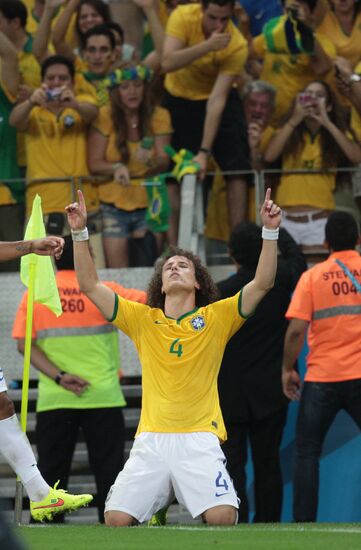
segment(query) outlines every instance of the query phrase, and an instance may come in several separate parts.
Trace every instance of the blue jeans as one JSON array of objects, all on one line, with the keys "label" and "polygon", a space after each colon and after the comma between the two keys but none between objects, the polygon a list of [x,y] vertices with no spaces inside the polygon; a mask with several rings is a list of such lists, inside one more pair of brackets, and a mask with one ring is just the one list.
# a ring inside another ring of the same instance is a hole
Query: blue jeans
[{"label": "blue jeans", "polygon": [[361,429],[361,378],[347,381],[327,383],[311,382],[305,382],[303,387],[296,429],[296,452],[295,461],[293,514],[295,522],[312,522],[316,521],[318,501],[319,477],[319,459],[326,434],[338,412],[343,409],[349,414]]}]

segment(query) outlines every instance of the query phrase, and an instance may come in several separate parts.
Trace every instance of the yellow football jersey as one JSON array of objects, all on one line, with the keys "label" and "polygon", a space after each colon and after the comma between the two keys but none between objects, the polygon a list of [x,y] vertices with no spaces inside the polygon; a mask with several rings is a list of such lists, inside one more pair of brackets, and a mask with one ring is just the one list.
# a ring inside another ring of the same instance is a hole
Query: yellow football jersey
[{"label": "yellow football jersey", "polygon": [[168,318],[161,309],[155,308],[129,301],[117,296],[116,309],[112,322],[132,339],[137,349],[142,367],[142,411],[136,436],[142,432],[184,433],[195,432],[210,432],[216,434],[222,441],[226,439],[226,432],[218,399],[217,379],[225,347],[230,338],[242,326],[246,319],[241,310],[242,291],[234,296],[191,311],[177,319]]},{"label": "yellow football jersey", "polygon": [[[335,173],[328,173],[304,173],[300,175],[290,173],[281,175],[279,184],[276,189],[276,193],[275,202],[282,207],[287,207],[305,205],[316,208],[332,210],[335,208],[335,203],[333,193],[335,186]],[[297,154],[291,153],[282,157],[282,169],[286,171],[294,169],[306,169],[315,170],[322,169],[322,155],[320,135],[319,133],[313,136],[308,132],[305,132],[304,137],[305,143],[303,148]]]},{"label": "yellow football jersey", "polygon": [[[238,76],[242,74],[248,53],[248,45],[246,40],[231,20],[224,31],[232,36],[228,46],[217,51],[211,51],[181,69],[167,73],[165,79],[165,88],[174,96],[192,100],[205,100],[210,96],[215,82],[219,74],[225,74]],[[203,13],[201,5],[197,3],[178,6],[171,14],[167,23],[166,35],[180,39],[185,47],[192,47],[204,41],[205,37],[202,28]]]}]

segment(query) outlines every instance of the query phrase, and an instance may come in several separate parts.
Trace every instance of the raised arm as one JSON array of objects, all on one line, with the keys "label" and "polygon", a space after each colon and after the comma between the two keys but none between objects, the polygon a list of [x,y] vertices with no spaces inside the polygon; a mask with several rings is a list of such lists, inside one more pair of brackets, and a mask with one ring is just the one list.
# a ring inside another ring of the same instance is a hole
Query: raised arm
[{"label": "raised arm", "polygon": [[278,230],[281,220],[281,210],[270,198],[272,189],[268,188],[266,192],[265,200],[261,209],[261,218],[263,225],[263,230],[262,234],[263,240],[263,244],[254,279],[247,284],[243,289],[242,296],[242,314],[249,315],[254,311],[258,304],[271,288],[273,287],[277,268],[277,246]]},{"label": "raised arm", "polygon": [[74,249],[74,258],[75,268],[80,289],[99,309],[106,319],[111,319],[114,313],[115,299],[115,295],[113,291],[102,283],[100,281],[97,274],[93,259],[90,252],[88,232],[86,228],[87,215],[84,197],[81,191],[78,189],[78,202],[68,205],[65,209],[67,214],[68,222],[72,232]]},{"label": "raised arm", "polygon": [[45,0],[45,5],[43,13],[37,30],[34,36],[32,52],[40,64],[49,54],[48,48],[51,34],[51,28],[53,19],[59,6],[63,4],[65,0]]},{"label": "raised arm", "polygon": [[80,3],[80,0],[69,0],[62,13],[57,20],[57,21],[53,28],[52,33],[52,42],[57,53],[68,57],[72,62],[75,58],[75,56],[71,46],[66,42],[66,34],[70,24],[73,15],[76,11]]},{"label": "raised arm", "polygon": [[[143,12],[147,19],[152,40],[154,45],[155,51],[160,58],[162,54],[163,44],[164,44],[165,32],[164,28],[160,20],[158,10],[159,12],[157,0],[132,0]],[[147,65],[147,57],[141,62]]]},{"label": "raised arm", "polygon": [[0,46],[1,70],[1,79],[12,96],[16,97],[18,92],[18,88],[20,81],[20,76],[18,68],[18,60],[16,48],[3,32],[0,32]]}]

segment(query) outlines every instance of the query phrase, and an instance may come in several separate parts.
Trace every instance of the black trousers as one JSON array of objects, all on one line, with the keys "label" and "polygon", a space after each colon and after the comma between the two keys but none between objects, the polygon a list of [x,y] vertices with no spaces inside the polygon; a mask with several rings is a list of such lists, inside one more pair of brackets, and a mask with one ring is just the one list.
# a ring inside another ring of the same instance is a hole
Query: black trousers
[{"label": "black trousers", "polygon": [[280,522],[282,507],[283,487],[279,451],[287,415],[287,408],[283,408],[275,413],[263,419],[258,419],[249,414],[248,422],[226,423],[228,438],[226,442],[221,446],[227,460],[227,469],[233,481],[235,489],[241,501],[239,509],[239,523],[249,521],[249,507],[247,495],[246,470],[247,456],[247,442],[250,442],[254,472],[254,485],[255,511],[254,522]]},{"label": "black trousers", "polygon": [[325,437],[338,412],[343,409],[348,413],[361,430],[361,378],[342,382],[321,383],[317,382],[305,382],[302,391],[296,429],[294,487],[294,501],[293,506],[294,522],[315,522],[317,517],[319,481],[319,461]]},{"label": "black trousers", "polygon": [[66,490],[75,447],[81,427],[88,451],[90,467],[95,477],[97,492],[96,504],[98,508],[99,521],[104,522],[104,505],[109,490],[124,463],[124,448],[125,432],[123,412],[121,407],[85,409],[62,409],[37,413],[36,437],[38,456],[38,466],[44,478],[51,487],[60,479],[59,487]]}]

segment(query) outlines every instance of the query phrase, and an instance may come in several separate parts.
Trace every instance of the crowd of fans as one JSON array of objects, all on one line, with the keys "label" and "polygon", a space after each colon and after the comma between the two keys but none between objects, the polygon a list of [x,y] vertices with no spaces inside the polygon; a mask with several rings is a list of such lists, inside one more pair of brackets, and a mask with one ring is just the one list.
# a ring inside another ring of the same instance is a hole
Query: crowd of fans
[{"label": "crowd of fans", "polygon": [[[93,0],[0,0],[1,111],[0,194],[1,213],[0,232],[1,240],[20,239],[36,193],[41,196],[47,231],[59,235],[69,234],[63,207],[73,199],[77,188],[83,188],[90,217],[89,226],[97,267],[119,267],[144,264],[142,254],[131,254],[135,242],[154,247],[156,257],[177,241],[180,203],[180,184],[174,178],[166,180],[171,209],[168,230],[150,238],[146,220],[148,200],[144,184],[172,167],[164,146],[190,150],[199,166],[199,180],[203,180],[207,205],[207,235],[227,242],[230,230],[241,221],[254,218],[254,181],[249,171],[272,168],[283,172],[272,178],[276,200],[284,212],[284,224],[298,243],[306,249],[320,246],[328,214],[337,207],[351,209],[357,217],[361,192],[355,168],[361,161],[361,79],[360,2],[331,0],[275,0],[266,3],[225,0],[190,2],[171,0],[132,0],[128,2]],[[2,265],[2,270],[15,270],[16,262]],[[206,176],[207,172],[217,173],[215,177]]]},{"label": "crowd of fans", "polygon": [[[177,245],[181,183],[171,173],[171,151],[189,150],[205,190],[206,236],[227,242],[238,274],[218,285],[223,297],[233,294],[254,277],[262,240],[259,227],[252,223],[256,211],[253,173],[265,170],[274,200],[282,209],[283,216],[279,247],[282,256],[274,290],[226,351],[219,381],[220,398],[230,438],[224,448],[237,491],[242,498],[239,521],[248,521],[245,472],[246,438],[250,438],[255,469],[256,521],[280,521],[282,501],[282,482],[278,454],[288,406],[281,385],[281,362],[287,323],[285,316],[291,294],[302,271],[306,268],[301,252],[318,250],[324,241],[326,223],[334,209],[348,210],[359,219],[361,206],[361,189],[358,167],[361,163],[361,0],[252,0],[203,0],[199,2],[167,0],[0,0],[0,138],[0,241],[21,240],[36,194],[40,194],[47,233],[71,238],[64,207],[77,198],[77,189],[83,190],[88,214],[87,225],[96,266],[112,268],[151,265],[168,245]],[[150,201],[147,186],[160,184],[156,177],[164,173],[171,209],[167,229],[152,233],[146,220]],[[48,377],[52,388],[67,382],[57,364],[44,363],[42,354],[36,367]],[[255,389],[267,360],[271,379],[264,385],[265,395]],[[58,476],[67,478],[78,426],[76,422],[65,470]],[[243,369],[238,374],[240,384],[235,384],[234,366],[244,349]],[[1,271],[16,270],[17,260],[1,264]],[[355,248],[353,236],[343,248],[329,248],[336,252]],[[41,466],[46,472],[47,450],[42,448]],[[106,489],[98,489],[104,501],[110,480]],[[54,481],[59,472],[47,474]],[[125,405],[118,395],[116,406]],[[345,219],[355,234],[351,219]],[[21,330],[15,337],[23,339]]]}]

